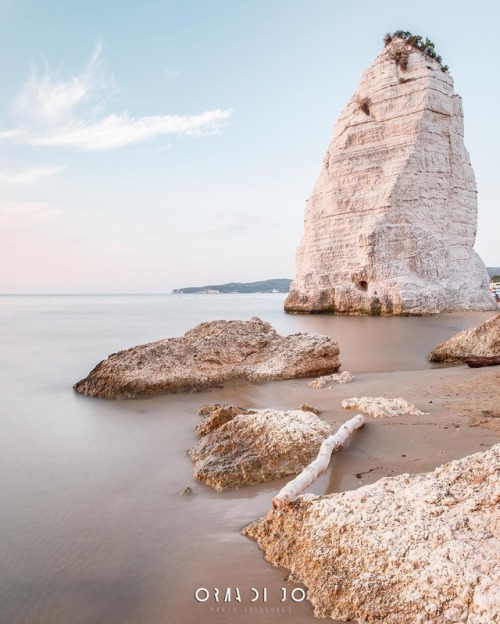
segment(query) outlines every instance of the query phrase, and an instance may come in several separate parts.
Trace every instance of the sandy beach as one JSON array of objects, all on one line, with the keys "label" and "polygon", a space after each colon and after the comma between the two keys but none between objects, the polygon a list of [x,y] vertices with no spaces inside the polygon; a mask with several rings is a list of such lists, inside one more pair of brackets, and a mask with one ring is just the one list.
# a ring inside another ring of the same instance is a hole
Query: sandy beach
[{"label": "sandy beach", "polygon": [[[229,383],[221,390],[178,397],[179,402],[193,406],[216,400],[255,408],[268,407],[288,409],[305,402],[321,410],[321,417],[339,426],[355,413],[341,408],[341,400],[355,396],[403,397],[428,414],[423,416],[405,416],[389,419],[368,418],[365,426],[355,434],[346,448],[332,457],[329,469],[308,491],[319,494],[355,489],[384,477],[407,473],[427,472],[444,463],[489,448],[500,439],[500,413],[497,402],[500,371],[494,367],[472,370],[464,365],[430,370],[359,374],[355,382],[330,389],[316,390],[308,386],[308,380],[297,380],[253,385],[236,381]],[[287,571],[273,569],[263,558],[256,545],[237,533],[245,521],[257,518],[268,510],[273,496],[288,479],[277,481],[220,494],[199,483],[190,483],[193,489],[192,506],[199,505],[204,498],[216,509],[219,502],[224,508],[232,498],[232,512],[235,516],[224,538],[226,555],[212,554],[224,564],[214,575],[213,558],[206,561],[207,569],[203,565],[204,557],[198,558],[197,573],[198,586],[204,587],[203,580],[209,577],[211,588],[218,581],[221,588],[239,586],[244,594],[246,588],[254,587],[257,579],[275,599],[285,586],[291,589],[297,585],[284,582]],[[288,600],[282,603],[278,600],[254,603],[265,610],[248,612],[252,606],[247,593],[241,603],[231,602],[231,622],[245,622],[258,618],[259,622],[283,621],[306,622],[313,621],[312,610],[307,603],[296,604]],[[211,595],[205,604],[199,604],[188,595],[178,606],[186,623],[200,621],[219,622],[223,612]],[[275,611],[284,606],[291,611]],[[241,525],[235,520],[239,516]]]}]

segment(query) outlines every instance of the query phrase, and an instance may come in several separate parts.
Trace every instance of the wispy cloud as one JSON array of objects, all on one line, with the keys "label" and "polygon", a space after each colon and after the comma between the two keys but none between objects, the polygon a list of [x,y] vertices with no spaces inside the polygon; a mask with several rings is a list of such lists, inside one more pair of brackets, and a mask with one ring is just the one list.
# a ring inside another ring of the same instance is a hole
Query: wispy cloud
[{"label": "wispy cloud", "polygon": [[95,106],[99,101],[108,96],[115,89],[112,75],[106,74],[100,60],[103,45],[98,44],[90,59],[81,73],[71,76],[65,80],[61,78],[60,71],[52,71],[46,62],[43,72],[36,67],[32,68],[30,76],[21,89],[13,103],[13,109],[16,116],[24,121],[47,123],[51,125],[57,125],[69,123],[74,120],[79,108],[86,106]]},{"label": "wispy cloud", "polygon": [[41,167],[32,167],[15,170],[0,170],[0,187],[20,188],[31,185],[41,179],[59,174],[62,171],[67,167],[64,166],[45,166]]},{"label": "wispy cloud", "polygon": [[120,115],[111,115],[95,123],[82,123],[69,125],[44,134],[33,135],[24,137],[24,141],[33,145],[74,147],[86,150],[107,150],[143,142],[162,135],[178,133],[188,134],[208,132],[213,132],[221,122],[229,118],[231,111],[217,109],[197,115],[169,115],[134,118],[125,113]]},{"label": "wispy cloud", "polygon": [[[35,67],[13,102],[13,109],[21,127],[0,129],[0,141],[40,146],[67,147],[85,150],[109,150],[143,142],[169,134],[181,134],[194,136],[217,133],[233,112],[229,109],[215,109],[192,115],[163,114],[152,116],[135,117],[127,113],[103,115],[103,106],[109,95],[117,90],[110,74],[105,72],[101,61],[102,47],[100,43],[82,72],[67,79],[61,78],[59,71],[53,72],[47,65],[42,73]],[[169,75],[175,75],[175,70],[167,68]]]},{"label": "wispy cloud", "polygon": [[174,68],[168,67],[167,66],[164,70],[165,75],[169,77],[176,77],[180,75],[181,73],[180,71]]}]

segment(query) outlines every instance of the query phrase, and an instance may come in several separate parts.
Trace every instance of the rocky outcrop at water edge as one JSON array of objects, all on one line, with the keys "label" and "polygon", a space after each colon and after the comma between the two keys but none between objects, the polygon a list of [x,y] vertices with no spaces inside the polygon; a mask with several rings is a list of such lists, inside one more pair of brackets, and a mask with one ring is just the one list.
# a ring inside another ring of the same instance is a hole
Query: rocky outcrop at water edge
[{"label": "rocky outcrop at water edge", "polygon": [[205,419],[197,428],[200,439],[196,447],[189,449],[188,453],[195,463],[194,476],[217,490],[239,487],[276,479],[292,474],[298,474],[317,454],[322,442],[332,433],[332,427],[311,411],[297,410],[281,411],[266,409],[257,411],[231,406],[214,405],[203,409],[201,413],[206,414]]},{"label": "rocky outcrop at water edge", "polygon": [[108,398],[133,398],[141,396],[189,391],[215,387],[232,378],[245,378],[253,382],[317,376],[337,371],[340,366],[338,344],[330,337],[308,333],[299,333],[283,337],[268,323],[254,317],[247,321],[230,321],[220,320],[202,323],[179,338],[171,338],[133,347],[111,355],[96,366],[87,377],[74,385],[75,390],[86,395]]},{"label": "rocky outcrop at water edge", "polygon": [[429,360],[433,362],[461,362],[471,357],[476,356],[487,357],[500,356],[500,314],[498,314],[479,326],[471,328],[458,333],[448,340],[435,347],[429,356]]},{"label": "rocky outcrop at water edge", "polygon": [[293,579],[305,584],[316,616],[348,621],[355,620],[361,624],[492,624],[500,622],[500,457],[500,444],[487,451],[445,464],[431,473],[386,478],[357,490],[322,496],[306,495],[279,511],[270,511],[267,516],[245,528],[244,533],[257,541],[268,561],[291,571]]}]

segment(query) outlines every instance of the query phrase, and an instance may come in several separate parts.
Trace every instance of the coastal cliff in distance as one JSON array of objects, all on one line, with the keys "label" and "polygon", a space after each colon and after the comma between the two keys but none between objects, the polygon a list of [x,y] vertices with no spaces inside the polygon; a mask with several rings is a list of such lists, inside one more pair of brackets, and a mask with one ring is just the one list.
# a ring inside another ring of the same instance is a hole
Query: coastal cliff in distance
[{"label": "coastal cliff in distance", "polygon": [[473,249],[477,224],[477,193],[474,175],[463,140],[463,115],[461,99],[454,91],[453,80],[434,52],[433,44],[423,45],[409,33],[387,35],[385,48],[363,75],[357,90],[337,121],[319,178],[307,203],[303,237],[296,254],[296,274],[285,302],[285,312],[294,313],[384,314],[402,315],[435,313],[454,310],[489,310],[495,307],[488,290],[489,278],[484,264]]},{"label": "coastal cliff in distance", "polygon": [[267,280],[248,283],[241,283],[233,282],[224,284],[203,286],[199,287],[189,287],[172,290],[172,294],[209,294],[232,293],[288,293],[291,281],[290,279],[271,279]]}]

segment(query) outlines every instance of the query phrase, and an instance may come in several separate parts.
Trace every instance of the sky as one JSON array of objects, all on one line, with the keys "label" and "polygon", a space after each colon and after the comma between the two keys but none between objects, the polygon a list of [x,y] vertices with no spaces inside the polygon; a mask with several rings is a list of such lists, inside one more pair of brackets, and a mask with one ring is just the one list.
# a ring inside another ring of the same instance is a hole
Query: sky
[{"label": "sky", "polygon": [[356,89],[361,74],[381,51],[383,34],[401,29],[430,37],[449,69],[464,105],[465,139],[478,184],[479,216],[476,250],[488,266],[500,266],[500,223],[496,186],[500,137],[497,25],[500,21],[500,3],[485,0],[403,3],[399,1],[275,0],[106,0],[0,0],[0,293],[164,293],[187,286],[294,276],[295,252],[302,233],[305,203],[319,174],[335,121]]}]

